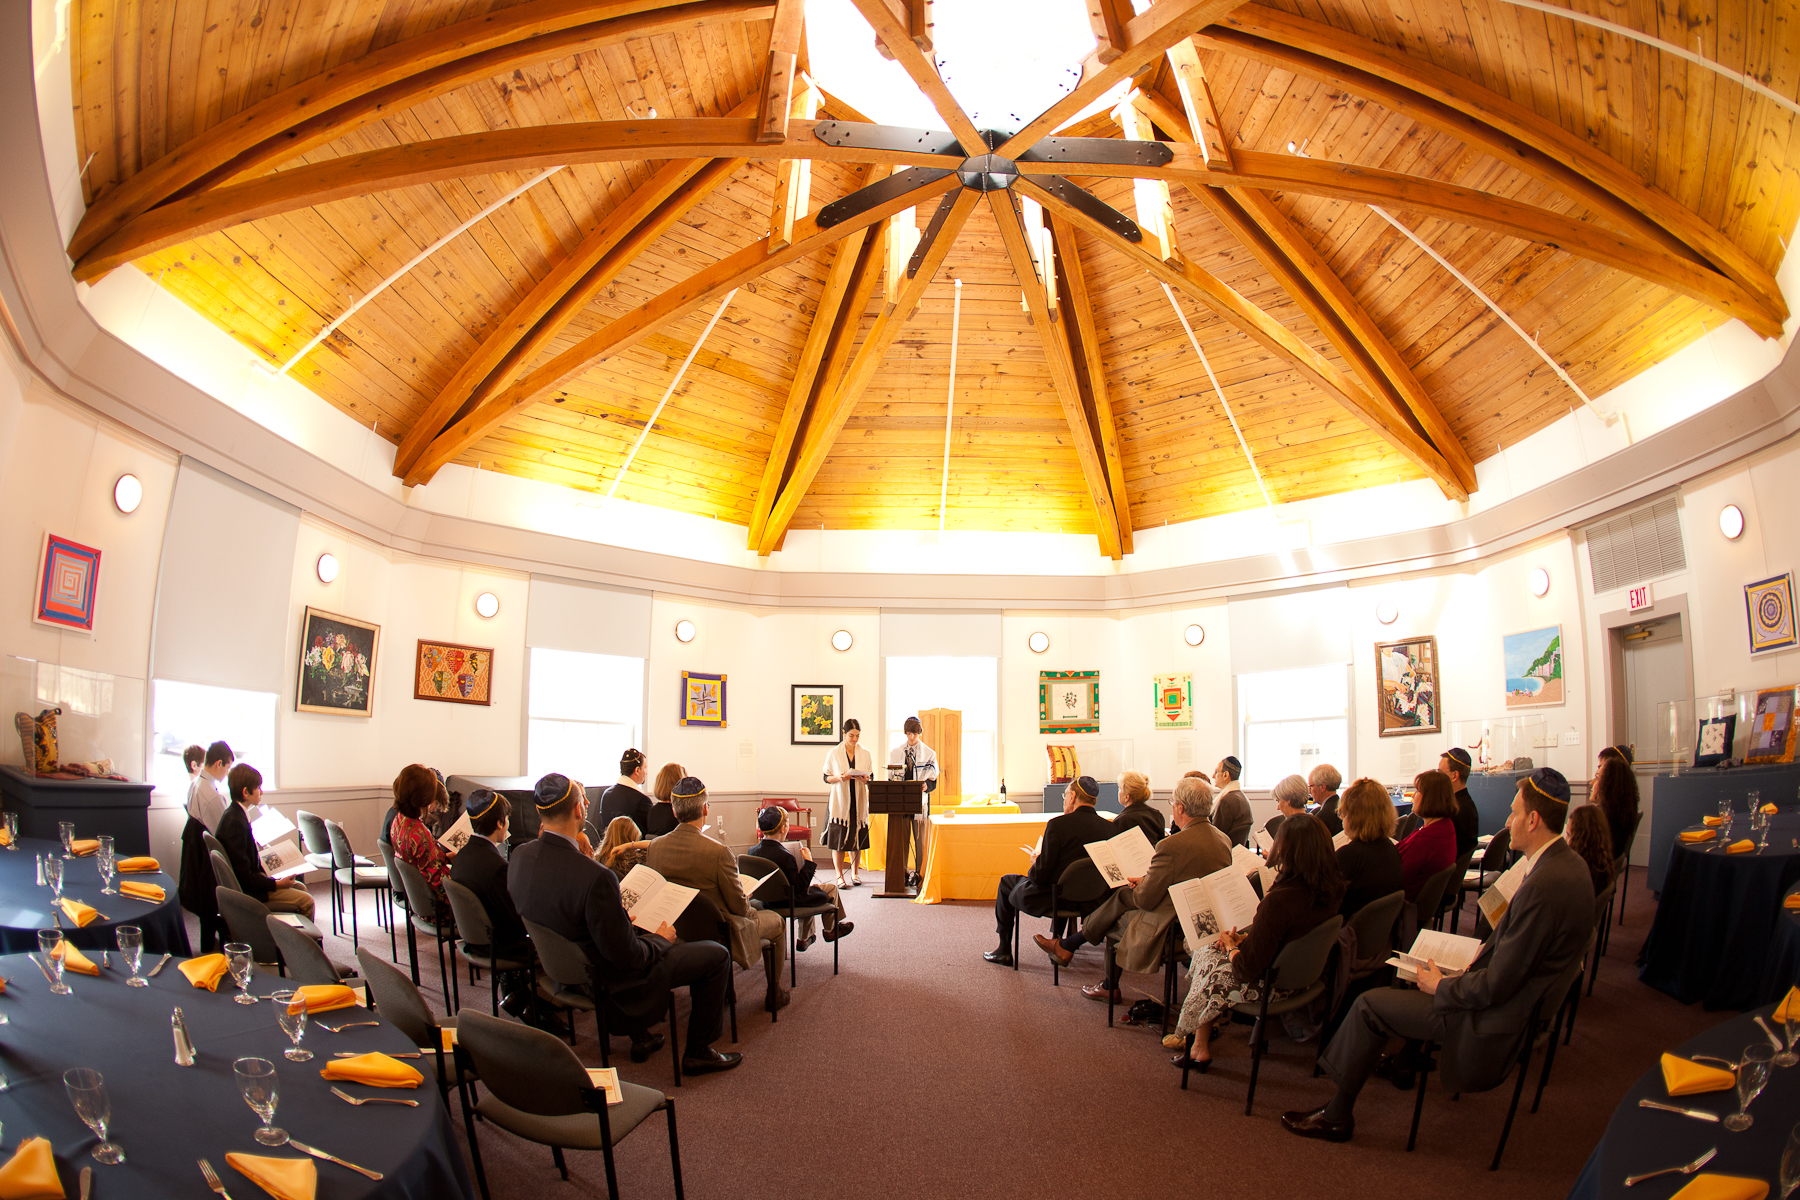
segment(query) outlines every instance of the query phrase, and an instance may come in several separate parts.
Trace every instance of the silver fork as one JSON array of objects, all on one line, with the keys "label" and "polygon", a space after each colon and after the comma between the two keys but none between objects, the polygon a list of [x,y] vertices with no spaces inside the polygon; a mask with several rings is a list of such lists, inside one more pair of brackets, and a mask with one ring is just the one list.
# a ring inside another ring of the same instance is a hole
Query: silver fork
[{"label": "silver fork", "polygon": [[418,1102],[410,1099],[382,1097],[359,1097],[353,1096],[334,1086],[329,1090],[341,1099],[353,1105],[359,1106],[369,1103],[383,1103],[396,1104],[414,1107],[418,1107]]},{"label": "silver fork", "polygon": [[341,1032],[346,1029],[364,1026],[378,1026],[380,1021],[362,1021],[360,1022],[349,1022],[336,1026],[327,1025],[322,1022],[317,1023],[318,1027],[336,1033]]},{"label": "silver fork", "polygon": [[1691,1175],[1715,1157],[1717,1153],[1716,1147],[1709,1150],[1692,1162],[1685,1165],[1667,1168],[1627,1177],[1624,1182],[1627,1187],[1633,1186],[1646,1180],[1666,1174],[1676,1173]]},{"label": "silver fork", "polygon": [[202,1171],[208,1186],[224,1200],[232,1200],[209,1161],[203,1157],[196,1161]]},{"label": "silver fork", "polygon": [[[421,1057],[420,1052],[385,1052],[389,1058],[416,1059]],[[343,1052],[334,1052],[333,1057],[338,1058],[350,1058],[361,1057],[363,1052],[345,1051]]]}]

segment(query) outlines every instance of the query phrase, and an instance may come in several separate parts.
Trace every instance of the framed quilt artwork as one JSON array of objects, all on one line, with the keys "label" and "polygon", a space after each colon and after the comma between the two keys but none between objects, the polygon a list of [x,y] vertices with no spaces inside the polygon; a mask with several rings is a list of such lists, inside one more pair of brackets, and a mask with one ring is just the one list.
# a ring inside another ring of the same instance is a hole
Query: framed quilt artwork
[{"label": "framed quilt artwork", "polygon": [[1521,633],[1503,635],[1502,642],[1506,692],[1505,703],[1508,709],[1563,705],[1565,694],[1560,624]]},{"label": "framed quilt artwork", "polygon": [[1441,724],[1438,692],[1439,667],[1434,636],[1376,644],[1377,674],[1377,736],[1386,737],[1440,732]]},{"label": "framed quilt artwork", "polygon": [[1800,644],[1795,625],[1793,573],[1786,573],[1745,586],[1745,593],[1750,653],[1754,655],[1792,648]]},{"label": "framed quilt artwork", "polygon": [[727,728],[726,685],[727,675],[682,671],[680,726]]},{"label": "framed quilt artwork", "polygon": [[1763,763],[1788,763],[1794,760],[1796,735],[1795,716],[1795,689],[1791,687],[1758,692],[1744,761],[1748,764]]},{"label": "framed quilt artwork", "polygon": [[415,699],[491,706],[493,649],[420,639],[417,644],[417,657],[415,667]]},{"label": "framed quilt artwork", "polygon": [[1191,672],[1154,676],[1154,729],[1187,729],[1193,727]]},{"label": "framed quilt artwork", "polygon": [[1075,671],[1065,672],[1041,671],[1039,689],[1039,734],[1098,733],[1100,726],[1099,671]]},{"label": "framed quilt artwork", "polygon": [[304,610],[295,711],[343,715],[370,716],[372,712],[372,688],[380,626],[309,607]]},{"label": "framed quilt artwork", "polygon": [[1735,734],[1736,714],[1703,720],[1699,721],[1694,763],[1695,768],[1717,766],[1730,758]]},{"label": "framed quilt artwork", "polygon": [[33,620],[66,631],[93,633],[101,551],[47,532],[42,549],[37,590],[33,607]]},{"label": "framed quilt artwork", "polygon": [[838,727],[843,715],[843,689],[841,685],[791,685],[791,745],[836,745],[840,739]]}]

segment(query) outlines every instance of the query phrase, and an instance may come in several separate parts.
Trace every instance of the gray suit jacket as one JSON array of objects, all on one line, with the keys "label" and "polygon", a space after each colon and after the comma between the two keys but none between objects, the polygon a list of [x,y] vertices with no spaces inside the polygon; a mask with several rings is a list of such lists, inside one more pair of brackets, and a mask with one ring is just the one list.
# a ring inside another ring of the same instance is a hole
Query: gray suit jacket
[{"label": "gray suit jacket", "polygon": [[670,881],[693,888],[709,898],[733,928],[732,955],[739,964],[748,967],[761,960],[761,937],[756,920],[740,886],[734,857],[728,848],[703,834],[693,825],[679,823],[674,830],[653,840],[646,851],[645,864]]},{"label": "gray suit jacket", "polygon": [[[1487,1090],[1504,1080],[1516,1049],[1516,1035],[1522,1030],[1533,1006],[1558,977],[1583,954],[1594,931],[1594,890],[1586,862],[1561,839],[1547,846],[1467,973],[1445,981],[1434,994],[1434,1012],[1445,1022],[1443,1084],[1450,1092]],[[1561,996],[1544,999],[1547,1007],[1561,1002]]]},{"label": "gray suit jacket", "polygon": [[1225,834],[1232,843],[1247,845],[1252,818],[1247,798],[1239,787],[1234,786],[1216,797],[1211,821],[1214,826]]},{"label": "gray suit jacket", "polygon": [[1230,866],[1232,846],[1223,833],[1201,820],[1158,842],[1148,871],[1135,887],[1121,887],[1085,921],[1083,931],[1089,942],[1099,942],[1115,925],[1121,930],[1116,960],[1124,972],[1149,973],[1158,970],[1166,938],[1175,921],[1174,906],[1168,894],[1171,885],[1210,874]]}]

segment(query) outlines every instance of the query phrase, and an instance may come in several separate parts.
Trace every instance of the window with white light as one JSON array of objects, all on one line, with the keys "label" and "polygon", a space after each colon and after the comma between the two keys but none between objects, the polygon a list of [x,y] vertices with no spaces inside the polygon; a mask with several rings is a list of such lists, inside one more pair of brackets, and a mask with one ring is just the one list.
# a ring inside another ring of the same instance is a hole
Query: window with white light
[{"label": "window with white light", "polygon": [[888,750],[904,741],[904,720],[927,709],[942,708],[961,712],[962,729],[961,762],[962,791],[966,796],[997,793],[998,661],[995,657],[886,657],[886,725],[880,745],[870,747],[877,764],[885,764]]},{"label": "window with white light", "polygon": [[1336,766],[1347,780],[1354,777],[1350,756],[1349,703],[1349,668],[1343,664],[1236,675],[1239,729],[1238,756],[1245,766],[1241,784],[1248,789],[1267,789],[1289,774],[1309,775],[1313,768],[1326,762]]},{"label": "window with white light", "polygon": [[212,686],[165,679],[152,679],[152,739],[149,777],[156,792],[185,796],[191,780],[181,756],[189,744],[205,748],[217,740],[230,745],[236,760],[251,764],[262,774],[264,791],[276,790],[276,734],[277,694]]},{"label": "window with white light", "polygon": [[618,763],[624,751],[639,744],[643,723],[644,660],[640,658],[537,648],[531,648],[527,736],[527,774],[534,778],[556,771],[586,785],[608,785],[618,776]]}]

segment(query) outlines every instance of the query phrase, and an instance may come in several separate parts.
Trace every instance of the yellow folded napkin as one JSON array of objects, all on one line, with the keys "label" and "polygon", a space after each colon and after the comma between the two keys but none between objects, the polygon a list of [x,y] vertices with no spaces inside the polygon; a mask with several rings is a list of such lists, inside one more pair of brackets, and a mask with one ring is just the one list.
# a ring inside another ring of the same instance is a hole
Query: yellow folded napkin
[{"label": "yellow folded napkin", "polygon": [[1661,1065],[1668,1094],[1673,1097],[1697,1094],[1734,1088],[1736,1081],[1735,1072],[1703,1065],[1665,1052],[1661,1057]]},{"label": "yellow folded napkin", "polygon": [[100,972],[98,965],[84,955],[81,950],[65,941],[60,943],[55,956],[63,960],[65,970],[92,976],[98,976]]},{"label": "yellow folded napkin", "polygon": [[50,1142],[41,1136],[24,1139],[16,1152],[0,1169],[0,1200],[63,1200],[65,1194],[58,1176]]},{"label": "yellow folded napkin", "polygon": [[73,839],[70,844],[70,852],[78,857],[88,856],[97,852],[99,848],[99,842],[97,838],[89,839]]},{"label": "yellow folded napkin", "polygon": [[1773,803],[1769,803],[1762,806],[1759,811],[1765,814],[1777,814],[1779,810],[1777,805]]},{"label": "yellow folded napkin", "polygon": [[120,873],[157,872],[161,870],[159,860],[150,856],[136,856],[116,860],[116,870]]},{"label": "yellow folded napkin", "polygon": [[100,918],[101,914],[94,908],[74,899],[65,897],[60,902],[60,906],[65,915],[79,927],[83,927]]},{"label": "yellow folded napkin", "polygon": [[1717,816],[1703,816],[1702,823],[1709,827],[1716,827],[1721,826],[1724,822],[1724,818]]},{"label": "yellow folded napkin", "polygon": [[150,902],[161,903],[166,899],[166,892],[161,886],[135,881],[120,881],[119,890],[122,895]]},{"label": "yellow folded napkin", "polygon": [[1702,1173],[1694,1178],[1674,1195],[1679,1200],[1764,1200],[1770,1189],[1766,1181],[1750,1178],[1706,1173]]},{"label": "yellow folded napkin", "polygon": [[219,982],[228,972],[228,961],[224,955],[216,953],[191,959],[180,963],[179,969],[195,987],[215,991]]},{"label": "yellow folded napkin", "polygon": [[340,985],[305,985],[295,990],[304,1000],[307,1013],[312,1014],[331,1011],[356,1005],[356,992],[349,987]]},{"label": "yellow folded napkin", "polygon": [[13,843],[11,836],[4,827],[0,827],[0,846],[9,846]]},{"label": "yellow folded napkin", "polygon": [[412,1067],[384,1054],[375,1052],[348,1059],[333,1060],[320,1073],[323,1079],[355,1082],[377,1087],[417,1087],[424,1081],[421,1073]]},{"label": "yellow folded napkin", "polygon": [[1797,1020],[1800,1020],[1800,986],[1791,989],[1775,1009],[1771,1019],[1775,1024],[1783,1024],[1788,1018],[1788,1012],[1793,1012]]},{"label": "yellow folded napkin", "polygon": [[278,1158],[229,1152],[225,1156],[228,1165],[251,1180],[277,1200],[314,1200],[317,1184],[316,1166],[311,1158]]},{"label": "yellow folded napkin", "polygon": [[1690,843],[1695,843],[1713,840],[1718,836],[1716,830],[1708,829],[1697,831],[1683,831],[1678,834],[1680,840]]},{"label": "yellow folded napkin", "polygon": [[1783,902],[1784,908],[1791,910],[1800,910],[1800,893],[1796,893],[1785,897]]},{"label": "yellow folded napkin", "polygon": [[1727,846],[1727,854],[1743,853],[1752,851],[1756,848],[1754,842],[1750,839],[1745,838],[1738,841]]}]

